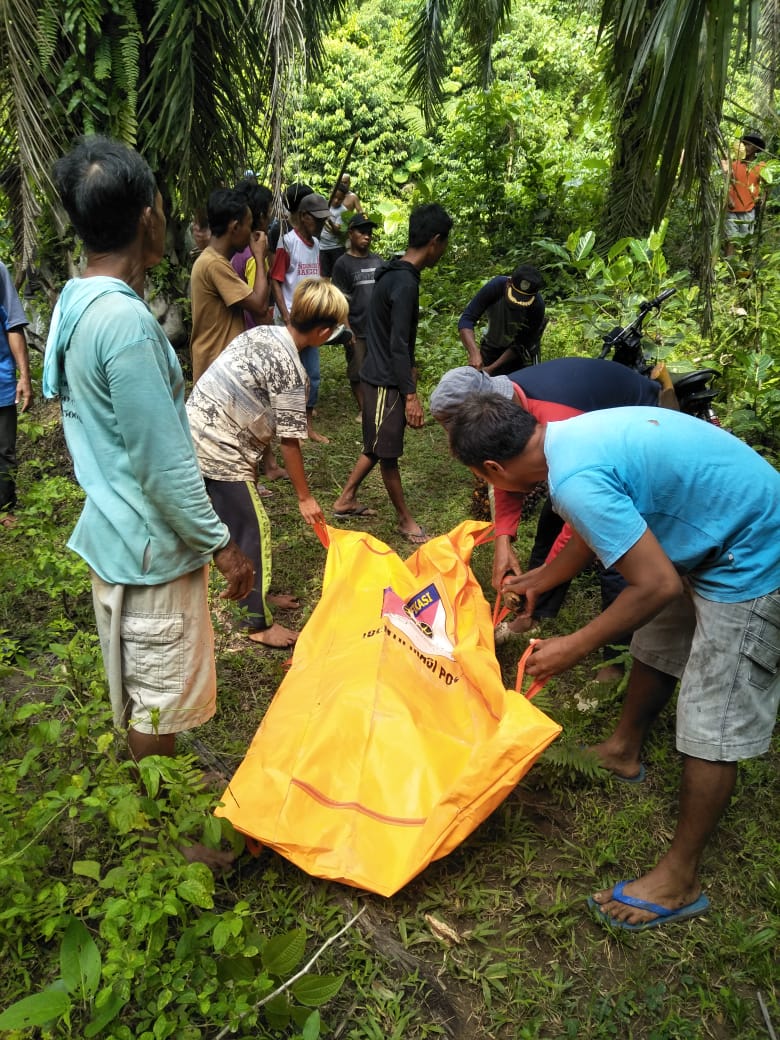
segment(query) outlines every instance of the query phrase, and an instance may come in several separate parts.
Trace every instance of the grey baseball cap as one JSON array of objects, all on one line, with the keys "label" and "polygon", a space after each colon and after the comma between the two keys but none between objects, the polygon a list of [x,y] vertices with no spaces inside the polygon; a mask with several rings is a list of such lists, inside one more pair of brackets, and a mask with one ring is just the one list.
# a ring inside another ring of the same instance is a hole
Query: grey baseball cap
[{"label": "grey baseball cap", "polygon": [[448,371],[442,378],[431,396],[429,404],[431,413],[436,420],[443,421],[461,403],[475,394],[494,393],[511,400],[514,395],[514,388],[510,379],[504,375],[492,377],[470,366],[463,366]]}]

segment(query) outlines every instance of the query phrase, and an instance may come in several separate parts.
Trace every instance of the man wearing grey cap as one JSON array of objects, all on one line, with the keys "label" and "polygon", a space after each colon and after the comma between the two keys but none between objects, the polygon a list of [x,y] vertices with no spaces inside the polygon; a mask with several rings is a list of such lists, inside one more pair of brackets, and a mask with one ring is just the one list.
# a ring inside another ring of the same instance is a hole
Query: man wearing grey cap
[{"label": "man wearing grey cap", "polygon": [[[545,303],[539,291],[543,284],[542,274],[533,265],[521,264],[508,276],[497,276],[489,280],[477,293],[466,307],[458,323],[459,334],[468,354],[468,365],[492,375],[507,374],[530,365],[538,364],[540,357],[540,341],[545,325]],[[477,344],[474,330],[483,315],[487,316],[487,326],[480,345]]]},{"label": "man wearing grey cap", "polygon": [[[293,294],[298,282],[305,277],[319,277],[321,272],[319,235],[330,212],[327,200],[319,194],[313,193],[305,196],[298,206],[298,227],[294,227],[281,237],[278,243],[270,273],[271,287],[276,306],[275,315],[276,321],[289,327]],[[307,347],[300,351],[300,360],[309,378],[310,388],[307,404],[308,435],[310,440],[321,443],[328,443],[328,438],[314,430],[312,423],[313,411],[317,403],[320,383],[320,357],[318,348]]]},{"label": "man wearing grey cap", "polygon": [[[621,365],[599,359],[574,357],[555,359],[505,375],[492,377],[472,367],[456,368],[445,374],[430,398],[430,413],[446,427],[449,416],[463,401],[480,393],[497,393],[520,404],[541,422],[559,421],[586,412],[632,405],[656,406],[659,402],[661,385]],[[492,583],[499,590],[507,574],[521,575],[522,569],[512,546],[522,514],[524,495],[495,488],[495,547]],[[543,565],[561,532],[563,522],[547,499],[542,506],[528,569]],[[533,615],[533,620],[555,617],[560,609],[569,586],[565,583],[539,597]],[[603,609],[611,603],[623,587],[623,581],[614,570],[600,572]],[[533,623],[532,619],[520,618],[497,628],[497,641],[527,630]],[[606,669],[598,676],[606,681],[614,677],[614,672]]]}]

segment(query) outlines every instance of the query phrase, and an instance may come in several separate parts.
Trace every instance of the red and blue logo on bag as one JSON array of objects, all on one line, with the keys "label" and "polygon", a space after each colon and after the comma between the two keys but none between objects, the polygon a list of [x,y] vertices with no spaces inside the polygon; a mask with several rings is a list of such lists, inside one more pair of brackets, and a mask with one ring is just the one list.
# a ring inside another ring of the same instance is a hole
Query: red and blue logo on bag
[{"label": "red and blue logo on bag", "polygon": [[389,586],[384,589],[382,615],[390,624],[397,629],[423,654],[442,656],[454,661],[452,642],[446,632],[446,611],[440,595],[434,584],[430,584],[405,601]]}]

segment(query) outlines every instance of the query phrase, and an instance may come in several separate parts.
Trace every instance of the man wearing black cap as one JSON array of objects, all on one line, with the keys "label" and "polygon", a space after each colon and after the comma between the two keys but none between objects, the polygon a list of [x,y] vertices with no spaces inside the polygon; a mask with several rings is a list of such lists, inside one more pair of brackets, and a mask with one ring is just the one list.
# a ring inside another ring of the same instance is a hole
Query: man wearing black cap
[{"label": "man wearing black cap", "polygon": [[348,379],[360,413],[362,415],[362,392],[359,373],[366,354],[366,331],[369,303],[373,290],[376,269],[382,264],[382,258],[370,250],[373,231],[378,225],[359,212],[350,219],[347,230],[348,242],[347,251],[338,258],[333,268],[332,283],[342,291],[349,301],[349,324],[353,337],[351,343],[345,345]]},{"label": "man wearing black cap", "polygon": [[[544,282],[540,272],[532,266],[523,264],[517,267],[511,276],[495,276],[481,288],[467,306],[460,318],[458,328],[460,337],[468,353],[469,365],[490,375],[506,374],[538,362],[540,358],[540,340],[545,324],[545,305],[539,290]],[[475,340],[474,327],[486,312],[488,325],[480,345]]]},{"label": "man wearing black cap", "polygon": [[731,164],[729,174],[728,207],[725,223],[725,236],[727,240],[726,255],[730,256],[734,254],[736,242],[752,235],[755,226],[756,206],[760,199],[761,189],[761,174],[765,164],[754,162],[756,155],[765,148],[765,142],[759,134],[750,132],[742,136],[738,144],[737,157]]}]

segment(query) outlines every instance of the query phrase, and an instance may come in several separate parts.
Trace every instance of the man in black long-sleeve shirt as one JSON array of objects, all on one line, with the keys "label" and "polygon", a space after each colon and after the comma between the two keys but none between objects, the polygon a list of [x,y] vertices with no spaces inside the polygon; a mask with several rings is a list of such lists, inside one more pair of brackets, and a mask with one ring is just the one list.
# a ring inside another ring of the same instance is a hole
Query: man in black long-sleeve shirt
[{"label": "man in black long-sleeve shirt", "polygon": [[[545,326],[545,303],[539,291],[544,280],[536,268],[525,264],[517,267],[511,276],[497,276],[489,280],[477,293],[464,310],[458,324],[459,335],[468,353],[468,365],[492,376],[506,374],[539,362],[541,336]],[[480,345],[477,345],[474,329],[483,316],[487,315],[487,326]]]},{"label": "man in black long-sleeve shirt", "polygon": [[389,261],[377,270],[368,318],[366,359],[360,372],[363,402],[363,451],[333,507],[335,516],[341,519],[374,514],[356,501],[357,490],[378,461],[384,483],[399,520],[399,532],[415,546],[427,541],[427,535],[414,519],[405,502],[398,464],[402,452],[405,426],[422,427],[424,419],[423,409],[416,393],[415,347],[417,331],[420,271],[436,264],[446,250],[452,220],[440,205],[433,203],[416,207],[410,215],[408,247],[402,258]]}]

